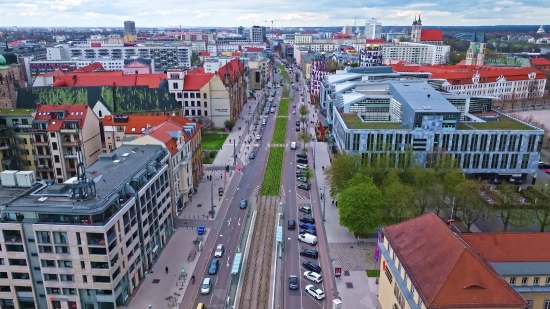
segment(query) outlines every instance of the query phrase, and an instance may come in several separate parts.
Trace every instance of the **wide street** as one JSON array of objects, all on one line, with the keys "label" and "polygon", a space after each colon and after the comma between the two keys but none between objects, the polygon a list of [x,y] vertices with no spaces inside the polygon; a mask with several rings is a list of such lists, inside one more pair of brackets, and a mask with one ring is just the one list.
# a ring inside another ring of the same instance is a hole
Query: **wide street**
[{"label": "wide street", "polygon": [[[224,216],[221,226],[218,231],[213,231],[212,236],[215,240],[209,248],[205,248],[205,254],[201,254],[194,272],[195,278],[195,283],[189,287],[179,308],[188,309],[191,302],[195,307],[197,303],[203,302],[209,308],[224,308],[231,279],[231,269],[239,240],[246,218],[247,210],[238,208],[241,200],[246,199],[250,202],[260,191],[260,185],[263,179],[268,156],[268,142],[273,134],[275,124],[274,113],[270,115],[266,125],[258,124],[261,140],[252,140],[251,149],[255,154],[255,158],[241,169],[242,176],[236,186],[234,194],[223,202],[219,210],[219,216]],[[214,257],[214,249],[219,244],[224,244],[225,252],[220,261],[220,266],[216,275],[209,275],[208,270],[210,263]],[[209,295],[200,295],[200,285],[204,278],[211,278],[213,286]],[[277,90],[276,103],[280,99],[281,89]],[[217,173],[213,176],[217,177]]]},{"label": "wide street", "polygon": [[[290,150],[285,152],[283,171],[284,205],[285,216],[283,276],[282,292],[282,308],[330,308],[332,299],[332,287],[330,279],[333,275],[330,267],[324,227],[322,220],[318,199],[315,193],[317,189],[313,187],[311,192],[298,189],[296,175],[296,154],[300,152],[303,147],[297,138],[296,123],[300,118],[299,109],[302,103],[299,91],[294,91],[294,97],[289,108],[289,117],[287,131],[287,143],[297,142],[298,150]],[[303,242],[298,241],[299,227],[294,230],[288,230],[286,225],[289,220],[295,220],[298,225],[298,220],[303,214],[299,212],[299,206],[305,204],[311,205],[312,213],[316,223],[318,242],[316,246],[311,246]],[[305,270],[301,263],[308,260],[316,263],[321,266],[323,278],[329,278],[328,282],[331,286],[327,287],[326,281],[316,284],[302,277]],[[316,300],[304,291],[305,285],[313,284],[323,290],[327,296],[324,300]],[[300,256],[300,248],[311,248],[319,251],[319,259],[312,259]],[[298,290],[289,290],[288,279],[292,274],[300,278]],[[311,170],[313,166],[312,152],[308,151],[308,164]],[[294,75],[289,73],[291,79],[294,79]],[[310,144],[305,146],[309,148]]]}]

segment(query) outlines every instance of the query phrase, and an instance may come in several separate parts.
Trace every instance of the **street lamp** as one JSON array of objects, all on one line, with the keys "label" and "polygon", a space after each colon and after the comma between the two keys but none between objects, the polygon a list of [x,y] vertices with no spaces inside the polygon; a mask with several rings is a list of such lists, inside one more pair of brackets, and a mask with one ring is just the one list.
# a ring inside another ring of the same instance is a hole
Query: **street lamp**
[{"label": "street lamp", "polygon": [[323,202],[322,215],[322,219],[324,223],[326,221],[325,217],[326,211],[326,204],[325,189],[326,189],[324,185],[323,184],[323,188],[321,190],[321,197]]}]

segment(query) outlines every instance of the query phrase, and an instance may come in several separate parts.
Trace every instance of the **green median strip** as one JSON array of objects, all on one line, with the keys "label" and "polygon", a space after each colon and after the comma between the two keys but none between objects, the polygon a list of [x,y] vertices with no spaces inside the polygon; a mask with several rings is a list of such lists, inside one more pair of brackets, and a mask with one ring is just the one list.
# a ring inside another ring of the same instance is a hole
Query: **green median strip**
[{"label": "green median strip", "polygon": [[280,188],[282,176],[282,171],[285,148],[283,147],[271,147],[269,153],[265,174],[261,189],[261,196],[280,196]]},{"label": "green median strip", "polygon": [[278,112],[277,116],[288,116],[289,114],[289,106],[291,99],[289,98],[281,98],[280,101]]},{"label": "green median strip", "polygon": [[276,118],[275,121],[275,127],[274,131],[272,144],[285,144],[286,142],[286,132],[287,128],[288,118]]}]

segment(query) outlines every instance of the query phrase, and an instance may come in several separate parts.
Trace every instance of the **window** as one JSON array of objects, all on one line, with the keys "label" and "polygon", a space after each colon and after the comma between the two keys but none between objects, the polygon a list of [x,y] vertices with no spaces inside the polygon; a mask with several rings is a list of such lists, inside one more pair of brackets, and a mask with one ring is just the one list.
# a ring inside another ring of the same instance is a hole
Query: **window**
[{"label": "window", "polygon": [[54,159],[55,163],[60,163],[60,159],[59,155],[54,155]]},{"label": "window", "polygon": [[510,285],[515,285],[516,279],[516,277],[511,277],[509,280]]},{"label": "window", "polygon": [[182,93],[178,92],[177,94],[177,98],[182,98]]},{"label": "window", "polygon": [[528,279],[528,277],[522,277],[521,284],[523,285],[527,285]]},{"label": "window", "polygon": [[55,265],[55,261],[53,260],[41,260],[41,263],[42,267],[56,267]]},{"label": "window", "polygon": [[414,294],[415,290],[414,286],[411,284],[411,293]]},{"label": "window", "polygon": [[54,132],[51,132],[50,135],[50,137],[55,138],[55,136],[56,136]]},{"label": "window", "polygon": [[546,277],[545,281],[545,285],[550,285],[550,277]]},{"label": "window", "polygon": [[207,94],[205,93],[203,93],[203,98],[206,99],[207,98]]},{"label": "window", "polygon": [[174,82],[173,84],[173,88],[176,89],[178,89],[178,83]]},{"label": "window", "polygon": [[532,300],[526,300],[527,304],[528,305],[524,308],[526,309],[530,309],[532,306]]},{"label": "window", "polygon": [[54,150],[58,150],[58,147],[57,142],[52,142],[52,149]]},{"label": "window", "polygon": [[550,300],[546,300],[544,306],[544,308],[542,309],[550,309]]},{"label": "window", "polygon": [[102,115],[102,111],[100,110],[99,109],[98,114],[99,118],[104,117]]},{"label": "window", "polygon": [[205,110],[204,112],[204,116],[208,116],[208,111]]},{"label": "window", "polygon": [[204,102],[204,107],[208,107],[208,103],[206,102]]},{"label": "window", "polygon": [[60,268],[72,268],[72,261],[58,261],[58,264]]},{"label": "window", "polygon": [[540,277],[534,277],[533,281],[533,285],[539,285],[540,279]]},{"label": "window", "polygon": [[58,281],[58,275],[56,274],[43,274],[45,282],[46,281]]}]

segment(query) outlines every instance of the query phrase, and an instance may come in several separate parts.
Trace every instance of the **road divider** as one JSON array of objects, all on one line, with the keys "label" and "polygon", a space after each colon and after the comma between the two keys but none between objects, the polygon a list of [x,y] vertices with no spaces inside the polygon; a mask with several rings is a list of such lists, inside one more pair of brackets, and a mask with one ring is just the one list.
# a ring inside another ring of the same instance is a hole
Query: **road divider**
[{"label": "road divider", "polygon": [[272,144],[285,144],[286,142],[286,134],[288,125],[288,118],[275,118],[275,125]]},{"label": "road divider", "polygon": [[262,181],[261,196],[280,196],[280,187],[282,176],[282,168],[284,157],[285,147],[270,147],[269,151],[269,155],[263,182]]}]

